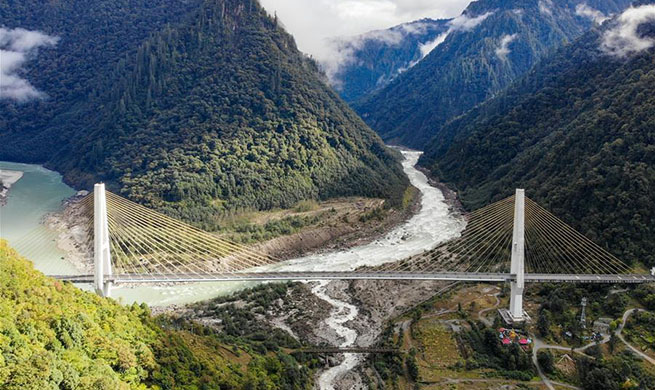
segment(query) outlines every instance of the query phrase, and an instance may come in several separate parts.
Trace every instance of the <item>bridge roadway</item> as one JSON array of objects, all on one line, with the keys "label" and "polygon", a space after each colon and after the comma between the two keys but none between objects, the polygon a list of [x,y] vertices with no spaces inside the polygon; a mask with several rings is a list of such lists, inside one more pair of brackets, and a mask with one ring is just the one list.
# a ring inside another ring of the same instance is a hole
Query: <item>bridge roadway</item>
[{"label": "bridge roadway", "polygon": [[[278,281],[301,280],[305,281],[318,280],[432,280],[455,281],[484,282],[510,282],[516,279],[515,275],[507,273],[428,272],[385,272],[363,271],[324,271],[319,272],[248,272],[197,274],[121,274],[105,276],[105,281],[117,284],[168,283],[187,283],[233,281]],[[585,283],[644,283],[655,282],[655,276],[647,274],[541,274],[525,273],[524,278],[525,282],[562,282]],[[74,283],[93,283],[94,275],[50,275],[57,279]]]}]

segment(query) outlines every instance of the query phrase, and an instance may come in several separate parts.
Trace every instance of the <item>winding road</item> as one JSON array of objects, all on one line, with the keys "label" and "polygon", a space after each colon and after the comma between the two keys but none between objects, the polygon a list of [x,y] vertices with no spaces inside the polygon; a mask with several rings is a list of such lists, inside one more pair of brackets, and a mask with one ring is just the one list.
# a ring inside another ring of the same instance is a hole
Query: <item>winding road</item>
[{"label": "winding road", "polygon": [[[579,389],[579,388],[568,384],[551,381],[545,374],[538,363],[537,354],[540,349],[552,349],[566,351],[571,351],[589,356],[583,353],[589,348],[595,345],[600,345],[609,342],[611,336],[606,334],[600,342],[593,342],[581,347],[575,348],[566,347],[558,345],[546,344],[535,336],[534,339],[534,345],[532,351],[532,359],[539,375],[543,382],[549,390],[556,390],[553,385],[562,386],[575,389]],[[655,360],[630,344],[626,341],[622,334],[622,331],[630,315],[637,312],[646,310],[640,309],[629,309],[623,314],[621,323],[615,332],[616,336],[634,353],[650,363],[655,365]]]},{"label": "winding road", "polygon": [[642,312],[647,311],[642,309],[632,309],[627,311],[623,314],[622,321],[621,325],[617,328],[616,334],[623,343],[634,353],[650,363],[655,365],[655,359],[652,358],[636,348],[627,342],[623,336],[622,331],[629,316],[637,312]]}]

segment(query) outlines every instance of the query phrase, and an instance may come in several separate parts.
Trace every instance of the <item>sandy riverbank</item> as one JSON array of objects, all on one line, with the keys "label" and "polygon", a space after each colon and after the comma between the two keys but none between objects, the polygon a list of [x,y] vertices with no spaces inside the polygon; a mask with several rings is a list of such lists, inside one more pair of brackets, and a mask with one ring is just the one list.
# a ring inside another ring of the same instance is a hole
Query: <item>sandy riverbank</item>
[{"label": "sandy riverbank", "polygon": [[88,193],[87,191],[80,191],[74,196],[64,201],[62,211],[53,213],[46,214],[43,219],[43,224],[49,229],[53,230],[57,233],[56,244],[58,248],[66,253],[66,259],[82,274],[89,274],[93,273],[93,222],[90,215],[83,208],[80,203]]},{"label": "sandy riverbank", "polygon": [[[351,203],[344,212],[338,212],[315,225],[307,227],[296,233],[281,236],[265,241],[248,245],[259,253],[266,253],[282,261],[318,253],[342,250],[369,243],[384,236],[396,227],[404,223],[419,210],[421,195],[416,190],[409,204],[404,210],[391,209],[386,211],[382,220],[372,219],[362,222],[359,217],[382,205],[382,200],[363,201],[358,198],[338,200],[341,205]],[[67,253],[66,259],[82,274],[92,273],[93,267],[92,243],[93,239],[92,222],[88,213],[82,207],[81,201],[88,193],[81,190],[78,194],[64,201],[62,211],[48,214],[42,219],[45,226],[57,232],[56,246]]]},{"label": "sandy riverbank", "polygon": [[19,171],[7,170],[0,170],[0,206],[6,204],[8,194],[11,187],[13,185],[22,178],[23,172]]}]

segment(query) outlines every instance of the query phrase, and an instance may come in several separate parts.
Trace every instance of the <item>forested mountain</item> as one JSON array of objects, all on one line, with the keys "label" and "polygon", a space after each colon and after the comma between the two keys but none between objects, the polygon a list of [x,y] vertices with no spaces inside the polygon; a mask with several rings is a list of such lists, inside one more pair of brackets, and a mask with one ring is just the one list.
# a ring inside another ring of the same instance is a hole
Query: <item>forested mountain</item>
[{"label": "forested mountain", "polygon": [[[235,207],[263,209],[292,205],[301,199],[353,195],[377,196],[399,202],[407,183],[397,158],[324,81],[315,63],[298,52],[293,38],[253,0],[209,0],[190,2],[174,2],[178,8],[160,17],[162,22],[133,32],[148,21],[156,6],[134,0],[108,4],[95,0],[89,6],[78,0],[69,0],[48,4],[54,16],[31,20],[21,8],[4,7],[2,21],[10,27],[34,28],[61,37],[57,47],[45,49],[28,65],[27,76],[48,98],[21,104],[3,100],[0,106],[7,115],[2,115],[0,159],[40,162],[63,173],[66,181],[78,187],[88,187],[97,180],[107,181],[111,189],[141,202],[211,228],[215,213]],[[35,1],[24,9],[39,9]]]},{"label": "forested mountain", "polygon": [[389,142],[422,149],[427,141],[438,133],[444,123],[492,96],[530,69],[540,58],[562,44],[578,37],[594,24],[602,21],[604,15],[621,10],[629,4],[629,0],[599,0],[586,2],[582,0],[480,0],[471,3],[461,16],[452,20],[447,34],[430,54],[387,86],[361,99],[353,105],[368,124]]},{"label": "forested mountain", "polygon": [[443,129],[442,134],[454,136],[434,139],[420,162],[442,180],[452,183],[467,206],[473,208],[511,194],[515,187],[525,187],[529,196],[599,243],[604,245],[625,261],[640,260],[651,266],[655,263],[655,136],[655,53],[655,4],[627,10],[626,15],[586,34],[576,42],[563,48],[539,64],[522,80],[497,97],[453,121]]},{"label": "forested mountain", "polygon": [[0,352],[0,386],[3,390],[86,389],[108,390],[147,389],[178,389],[182,390],[213,389],[296,389],[311,388],[311,370],[280,350],[280,346],[296,348],[300,345],[283,331],[275,330],[260,334],[255,341],[229,335],[228,323],[224,332],[217,333],[201,326],[161,317],[153,318],[145,305],[124,306],[89,292],[84,292],[70,284],[51,279],[34,270],[29,261],[21,258],[9,248],[4,240],[0,240]]},{"label": "forested mountain", "polygon": [[335,39],[330,44],[334,47],[338,63],[326,65],[336,67],[331,76],[331,83],[344,99],[349,102],[355,101],[365,95],[386,85],[401,73],[417,63],[426,54],[428,44],[447,30],[448,19],[437,20],[427,18],[403,24],[384,30],[377,30],[356,36]]}]

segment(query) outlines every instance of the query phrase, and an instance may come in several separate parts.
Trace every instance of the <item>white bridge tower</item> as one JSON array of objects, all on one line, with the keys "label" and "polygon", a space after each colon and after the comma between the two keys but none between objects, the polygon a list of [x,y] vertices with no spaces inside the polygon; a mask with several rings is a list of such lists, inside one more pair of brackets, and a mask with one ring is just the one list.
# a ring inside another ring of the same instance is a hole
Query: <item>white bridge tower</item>
[{"label": "white bridge tower", "polygon": [[524,189],[516,189],[515,198],[513,233],[511,253],[511,258],[510,273],[512,277],[509,310],[505,309],[498,310],[503,318],[508,324],[521,323],[528,319],[527,315],[523,309],[523,293],[525,281],[524,278],[525,271],[524,267],[525,253],[525,193]]},{"label": "white bridge tower", "polygon": [[112,283],[105,279],[112,274],[109,235],[106,196],[104,183],[94,185],[94,284],[97,294],[104,297],[110,297],[111,291]]}]

